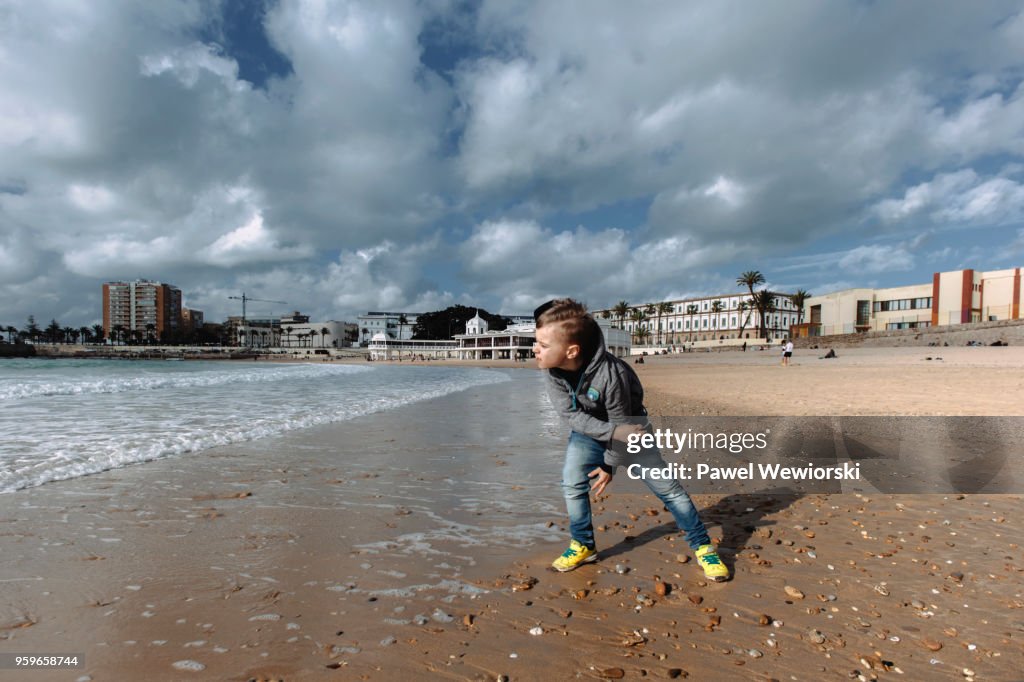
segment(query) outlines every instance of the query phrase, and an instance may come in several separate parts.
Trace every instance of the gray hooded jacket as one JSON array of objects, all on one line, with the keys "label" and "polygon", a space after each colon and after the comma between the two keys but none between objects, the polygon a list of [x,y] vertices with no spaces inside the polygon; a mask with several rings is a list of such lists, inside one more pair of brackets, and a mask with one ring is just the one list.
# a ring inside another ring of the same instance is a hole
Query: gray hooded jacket
[{"label": "gray hooded jacket", "polygon": [[611,449],[612,434],[616,425],[631,423],[648,424],[647,413],[643,405],[643,388],[637,375],[627,363],[608,352],[602,337],[594,354],[574,386],[572,373],[557,369],[548,370],[548,391],[552,403],[561,418],[573,431],[606,443],[605,463],[612,468],[623,464],[626,456],[624,448]]}]

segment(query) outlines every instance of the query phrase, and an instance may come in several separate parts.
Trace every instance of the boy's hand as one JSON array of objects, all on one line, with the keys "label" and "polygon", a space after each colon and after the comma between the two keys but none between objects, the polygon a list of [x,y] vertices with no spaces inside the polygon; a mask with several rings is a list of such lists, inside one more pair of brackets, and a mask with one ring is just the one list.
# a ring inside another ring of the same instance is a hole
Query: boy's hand
[{"label": "boy's hand", "polygon": [[613,476],[599,467],[589,473],[587,477],[594,479],[591,483],[591,489],[595,496],[598,496],[602,494],[607,486],[612,482]]},{"label": "boy's hand", "polygon": [[611,439],[623,442],[628,442],[628,440],[631,435],[635,435],[639,436],[645,432],[644,426],[637,424],[620,424],[615,427]]}]

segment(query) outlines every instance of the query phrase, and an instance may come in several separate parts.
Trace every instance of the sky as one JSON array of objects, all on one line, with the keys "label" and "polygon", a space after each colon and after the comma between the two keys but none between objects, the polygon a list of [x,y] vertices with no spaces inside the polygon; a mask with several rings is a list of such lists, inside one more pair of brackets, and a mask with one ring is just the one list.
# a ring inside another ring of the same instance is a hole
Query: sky
[{"label": "sky", "polygon": [[0,325],[24,326],[27,315],[76,327],[101,321],[101,283],[140,278],[172,283],[210,322],[241,313],[238,294],[285,303],[248,303],[249,317],[300,311],[317,319],[350,320],[366,310],[425,312],[458,303],[518,315],[555,296],[573,296],[595,308],[738,291],[736,277],[758,269],[774,291],[823,293],[851,287],[882,287],[927,282],[935,271],[1024,267],[1024,12],[1020,3],[940,1],[617,2],[248,0],[131,2],[95,0],[0,0]]}]

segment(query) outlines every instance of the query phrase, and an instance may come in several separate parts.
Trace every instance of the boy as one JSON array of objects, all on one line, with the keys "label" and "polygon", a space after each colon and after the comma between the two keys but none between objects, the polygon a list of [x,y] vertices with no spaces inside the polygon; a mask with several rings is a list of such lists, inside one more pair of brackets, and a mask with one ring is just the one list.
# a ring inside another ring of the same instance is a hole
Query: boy
[{"label": "boy", "polygon": [[[570,521],[571,535],[570,547],[551,564],[556,571],[568,571],[597,560],[589,492],[600,495],[610,483],[616,466],[636,462],[645,467],[664,468],[665,464],[657,448],[645,449],[635,455],[628,455],[621,445],[633,434],[642,434],[648,426],[641,382],[627,363],[607,352],[600,327],[583,305],[571,299],[555,299],[535,310],[536,340],[534,351],[538,367],[547,370],[549,392],[553,405],[571,429],[563,472],[562,485]],[[729,572],[720,559],[690,498],[676,480],[645,479],[645,483],[671,512],[708,579],[717,582],[728,580]]]}]

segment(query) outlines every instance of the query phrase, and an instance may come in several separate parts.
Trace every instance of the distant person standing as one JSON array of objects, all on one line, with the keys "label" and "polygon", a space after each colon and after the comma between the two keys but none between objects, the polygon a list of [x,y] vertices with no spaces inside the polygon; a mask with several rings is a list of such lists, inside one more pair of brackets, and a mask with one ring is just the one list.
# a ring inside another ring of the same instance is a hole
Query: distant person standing
[{"label": "distant person standing", "polygon": [[790,364],[790,360],[792,356],[794,345],[791,339],[786,339],[784,342],[782,364],[783,366],[787,366]]}]

